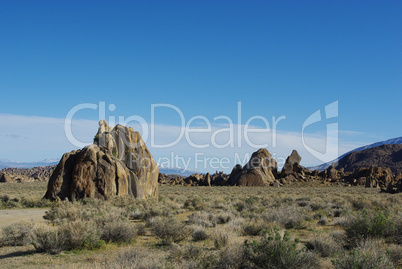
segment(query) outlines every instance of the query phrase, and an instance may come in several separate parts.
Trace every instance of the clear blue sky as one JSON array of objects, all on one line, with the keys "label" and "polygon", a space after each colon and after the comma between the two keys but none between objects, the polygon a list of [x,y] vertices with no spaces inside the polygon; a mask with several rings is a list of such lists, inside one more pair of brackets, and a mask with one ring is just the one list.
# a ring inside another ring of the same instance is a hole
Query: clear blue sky
[{"label": "clear blue sky", "polygon": [[[0,113],[61,118],[74,106],[80,103],[105,101],[116,105],[115,114],[127,116],[137,114],[149,120],[151,103],[170,103],[180,108],[187,117],[200,114],[210,119],[220,114],[235,117],[237,101],[242,101],[244,119],[254,115],[275,116],[286,115],[287,119],[279,126],[285,131],[299,131],[303,122],[310,114],[335,100],[339,101],[339,129],[367,134],[361,137],[363,143],[401,136],[402,58],[402,1],[100,1],[0,1],[0,84],[1,100]],[[173,116],[167,112],[156,119],[162,124],[176,124]],[[79,114],[82,118],[94,120],[97,116],[90,112]]]}]

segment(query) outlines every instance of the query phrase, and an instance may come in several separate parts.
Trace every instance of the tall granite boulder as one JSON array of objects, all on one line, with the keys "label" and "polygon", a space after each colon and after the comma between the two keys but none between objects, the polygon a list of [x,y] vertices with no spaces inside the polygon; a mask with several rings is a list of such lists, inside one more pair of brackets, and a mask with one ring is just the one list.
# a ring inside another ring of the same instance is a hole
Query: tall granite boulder
[{"label": "tall granite boulder", "polygon": [[99,130],[94,140],[94,144],[87,146],[80,150],[76,150],[63,155],[55,170],[49,179],[48,188],[44,198],[55,200],[59,199],[63,200],[68,199],[72,201],[76,199],[89,198],[102,198],[106,199],[115,196],[130,196],[142,199],[158,196],[158,178],[159,170],[157,165],[142,139],[139,133],[134,131],[132,127],[129,128],[124,126],[118,125],[113,128],[109,127],[104,119],[99,122]]},{"label": "tall granite boulder", "polygon": [[281,173],[281,177],[285,177],[293,173],[299,173],[301,170],[302,169],[300,165],[299,164],[301,160],[301,158],[297,151],[295,150],[293,150],[290,156],[288,156],[282,169]]},{"label": "tall granite boulder", "polygon": [[277,164],[275,160],[271,156],[267,149],[262,148],[257,151],[253,153],[248,163],[242,168],[239,164],[234,167],[228,181],[230,185],[247,186],[267,186],[276,180],[273,172],[277,172]]}]

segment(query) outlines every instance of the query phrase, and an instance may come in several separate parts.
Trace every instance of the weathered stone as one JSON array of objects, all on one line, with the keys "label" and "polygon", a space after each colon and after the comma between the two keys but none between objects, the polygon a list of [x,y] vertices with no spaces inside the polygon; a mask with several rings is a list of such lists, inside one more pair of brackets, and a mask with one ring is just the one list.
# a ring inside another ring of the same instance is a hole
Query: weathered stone
[{"label": "weathered stone", "polygon": [[299,164],[301,160],[301,158],[299,154],[298,154],[296,150],[293,150],[291,154],[286,160],[281,172],[281,177],[285,177],[290,174],[292,173],[296,173],[300,172],[301,168]]},{"label": "weathered stone", "polygon": [[233,169],[229,179],[231,185],[248,186],[268,186],[270,183],[275,181],[275,178],[272,172],[273,170],[277,170],[277,164],[275,160],[271,158],[271,154],[269,153],[267,149],[260,149],[253,153],[248,163],[244,167],[240,169],[240,165],[236,165]]},{"label": "weathered stone", "polygon": [[15,181],[12,177],[7,174],[4,174],[4,173],[0,175],[0,182],[4,183],[11,182],[15,182]]},{"label": "weathered stone", "polygon": [[151,155],[145,145],[139,133],[130,128],[118,125],[112,129],[108,127],[105,121],[100,121],[98,132],[94,140],[94,144],[79,150],[64,154],[49,180],[48,189],[44,198],[53,199],[67,199],[72,200],[86,198],[108,198],[114,196],[124,196],[128,195],[138,198],[145,198],[157,196],[158,178],[159,171],[157,166]]}]

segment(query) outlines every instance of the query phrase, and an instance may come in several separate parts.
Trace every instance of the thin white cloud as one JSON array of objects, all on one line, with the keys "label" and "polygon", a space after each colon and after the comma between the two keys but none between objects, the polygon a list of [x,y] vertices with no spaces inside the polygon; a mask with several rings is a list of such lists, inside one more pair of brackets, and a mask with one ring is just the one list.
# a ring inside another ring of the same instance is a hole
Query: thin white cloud
[{"label": "thin white cloud", "polygon": [[[207,171],[222,170],[229,172],[236,162],[245,162],[253,152],[262,146],[266,147],[277,160],[280,166],[293,149],[297,150],[302,157],[302,165],[308,166],[322,163],[322,161],[313,156],[303,143],[301,132],[290,132],[277,130],[257,129],[258,133],[249,132],[248,137],[244,136],[245,126],[233,125],[231,130],[222,130],[231,126],[216,123],[211,125],[211,130],[205,133],[191,132],[190,128],[185,128],[184,133],[190,131],[188,136],[184,135],[178,140],[183,131],[180,126],[158,124],[153,126],[154,134],[150,134],[152,129],[150,124],[141,127],[137,124],[132,125],[135,130],[140,130],[147,145],[156,160],[166,166],[186,166],[190,169],[203,172]],[[45,158],[59,159],[63,153],[79,148],[69,141],[65,134],[63,118],[42,117],[4,114],[0,114],[0,135],[2,139],[0,158],[4,158],[21,161],[34,161]],[[97,121],[81,119],[72,119],[72,131],[75,139],[89,145],[97,131],[98,126]],[[328,138],[322,134],[312,133],[314,134],[305,134],[305,143],[314,150],[323,151]],[[356,143],[345,140],[340,142],[339,147],[331,147],[326,150],[335,157],[361,145],[361,143]],[[164,145],[175,141],[179,141],[169,148],[162,148],[157,145]],[[192,144],[201,145],[206,144],[206,148],[195,148]],[[216,159],[224,162],[220,168],[216,165]],[[213,142],[219,145],[228,145],[222,148],[215,147]],[[27,139],[14,139],[21,136]],[[206,126],[198,127],[206,129]]]}]

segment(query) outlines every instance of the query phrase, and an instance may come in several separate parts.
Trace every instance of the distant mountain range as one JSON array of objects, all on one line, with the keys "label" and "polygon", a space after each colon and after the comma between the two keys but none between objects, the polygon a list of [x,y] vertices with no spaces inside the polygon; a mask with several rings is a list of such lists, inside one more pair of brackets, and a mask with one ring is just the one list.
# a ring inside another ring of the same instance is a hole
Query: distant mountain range
[{"label": "distant mountain range", "polygon": [[197,173],[197,172],[191,170],[187,170],[183,168],[173,168],[159,167],[159,172],[164,174],[171,175],[173,174],[182,176],[186,176],[186,177],[191,175]]},{"label": "distant mountain range", "polygon": [[20,162],[12,161],[5,159],[0,159],[0,169],[7,168],[30,168],[44,166],[54,165],[58,164],[59,161],[57,160],[45,159],[39,161],[33,162]]},{"label": "distant mountain range", "polygon": [[350,151],[342,155],[336,159],[330,162],[325,163],[317,166],[312,167],[308,167],[308,169],[322,171],[326,169],[332,164],[337,165],[339,160],[346,156],[347,155],[353,152],[361,151],[367,149],[376,147],[387,144],[402,144],[402,137],[397,137],[399,138],[395,138],[379,142],[374,143],[369,145],[363,146]]}]

